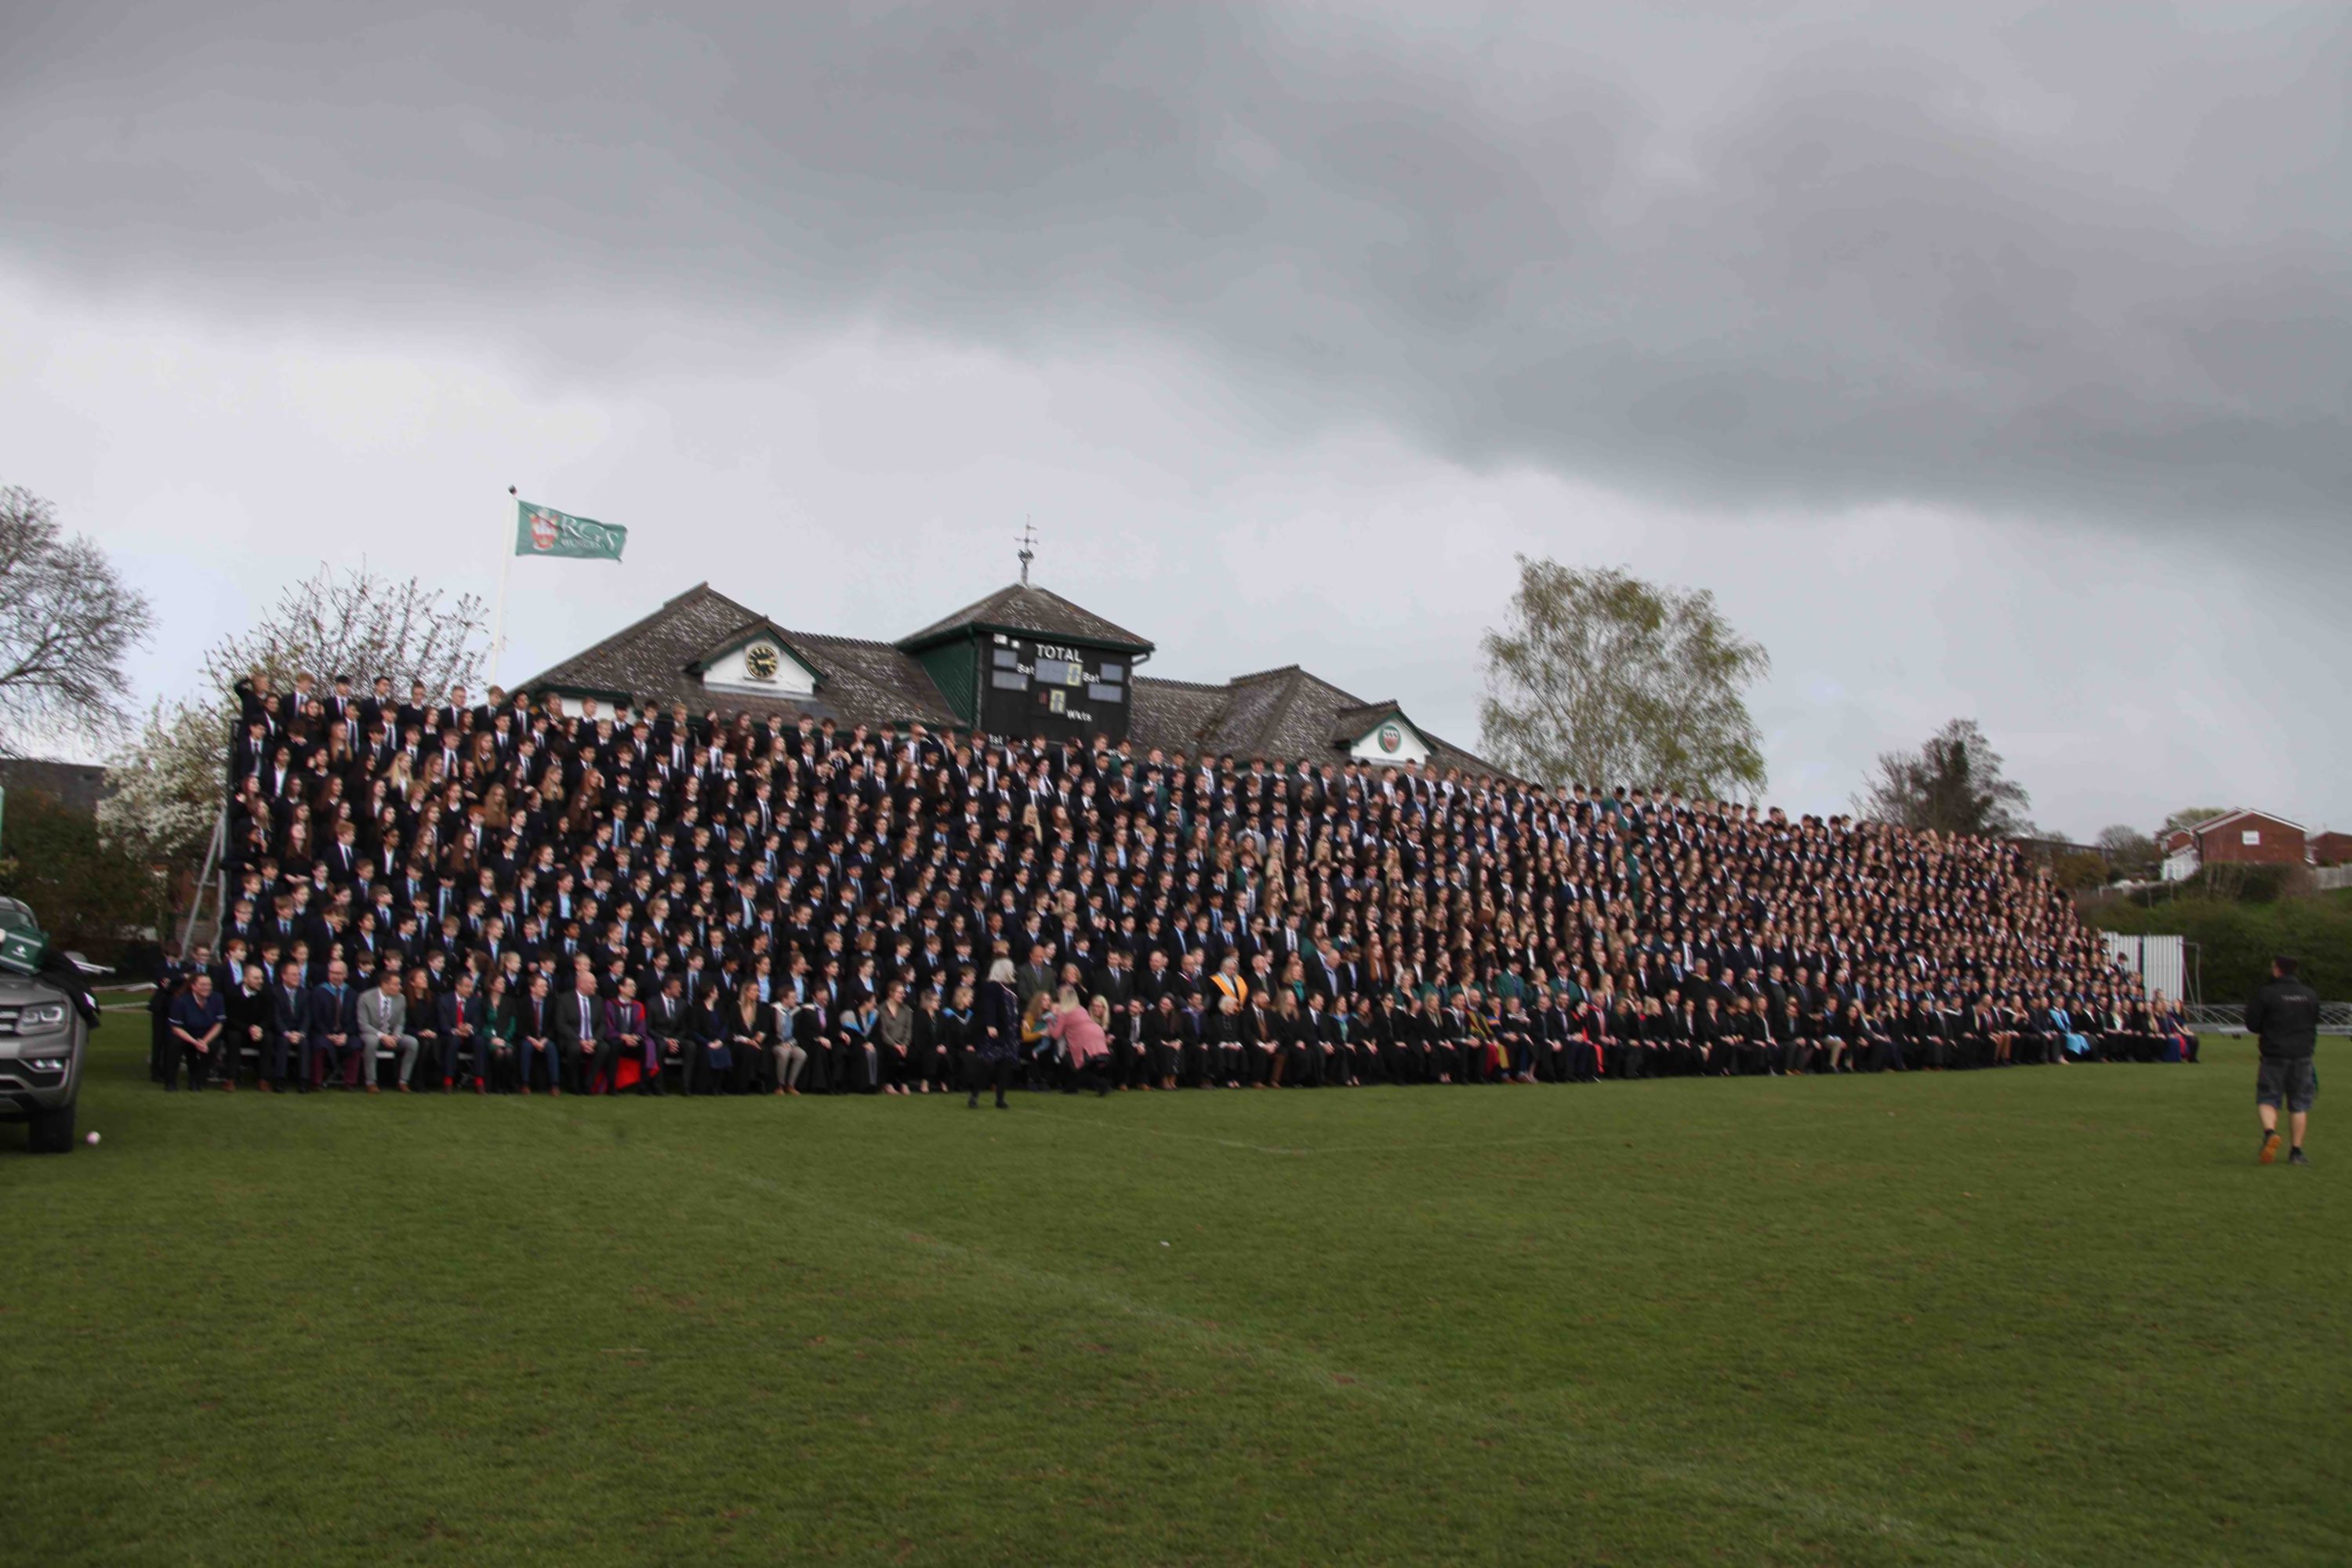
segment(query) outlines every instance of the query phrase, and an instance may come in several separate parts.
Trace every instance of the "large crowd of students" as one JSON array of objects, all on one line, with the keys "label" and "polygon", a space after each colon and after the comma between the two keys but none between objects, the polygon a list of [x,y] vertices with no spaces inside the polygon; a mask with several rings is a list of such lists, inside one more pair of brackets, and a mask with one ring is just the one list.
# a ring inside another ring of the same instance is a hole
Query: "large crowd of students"
[{"label": "large crowd of students", "polygon": [[912,1094],[1007,1090],[1571,1082],[1653,1077],[1970,1068],[2074,1061],[2195,1059],[2195,1036],[2108,959],[2065,895],[2017,845],[1629,790],[1543,789],[1500,778],[1362,763],[1221,755],[735,714],[553,708],[493,687],[485,700],[299,677],[284,691],[248,679],[229,752],[228,904],[216,942],[168,959],[154,996],[154,1075],[169,1086],[566,1093]]}]

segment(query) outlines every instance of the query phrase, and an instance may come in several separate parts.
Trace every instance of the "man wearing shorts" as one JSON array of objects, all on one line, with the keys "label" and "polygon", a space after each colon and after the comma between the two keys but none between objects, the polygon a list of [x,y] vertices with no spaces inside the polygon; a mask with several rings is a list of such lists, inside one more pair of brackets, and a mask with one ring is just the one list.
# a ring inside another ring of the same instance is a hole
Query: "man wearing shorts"
[{"label": "man wearing shorts", "polygon": [[2282,955],[2273,961],[2273,979],[2258,992],[2248,1006],[2244,1026],[2261,1041],[2256,1098],[2258,1115],[2263,1131],[2258,1156],[2261,1164],[2273,1163],[2279,1148],[2278,1116],[2282,1105],[2290,1112],[2292,1139],[2289,1164],[2308,1164],[2303,1147],[2308,1114],[2317,1089],[2314,1058],[2318,1007],[2316,993],[2295,978],[2296,960]]}]

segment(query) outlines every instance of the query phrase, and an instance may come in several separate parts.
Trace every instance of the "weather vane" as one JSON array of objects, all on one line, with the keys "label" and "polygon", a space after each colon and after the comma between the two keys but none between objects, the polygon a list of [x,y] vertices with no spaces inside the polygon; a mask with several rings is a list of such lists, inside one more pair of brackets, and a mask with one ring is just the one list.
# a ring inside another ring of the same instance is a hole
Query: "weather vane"
[{"label": "weather vane", "polygon": [[1021,581],[1024,587],[1029,584],[1030,568],[1035,555],[1034,547],[1036,537],[1028,519],[1024,517],[1024,533],[1018,538],[1022,547],[1017,555],[1021,564]]}]

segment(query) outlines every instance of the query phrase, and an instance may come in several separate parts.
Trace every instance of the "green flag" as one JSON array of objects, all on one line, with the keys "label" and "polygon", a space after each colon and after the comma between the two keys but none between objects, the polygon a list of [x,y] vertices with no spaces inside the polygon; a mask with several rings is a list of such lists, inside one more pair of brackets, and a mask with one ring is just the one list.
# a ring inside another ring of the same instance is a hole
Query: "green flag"
[{"label": "green flag", "polygon": [[627,529],[577,517],[534,503],[519,501],[515,554],[532,556],[620,560],[626,538]]}]

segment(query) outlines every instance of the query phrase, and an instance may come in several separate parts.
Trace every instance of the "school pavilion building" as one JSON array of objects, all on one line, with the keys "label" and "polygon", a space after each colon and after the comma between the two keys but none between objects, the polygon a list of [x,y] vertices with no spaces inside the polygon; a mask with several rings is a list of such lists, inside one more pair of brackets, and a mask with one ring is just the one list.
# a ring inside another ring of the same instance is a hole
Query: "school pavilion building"
[{"label": "school pavilion building", "polygon": [[1136,750],[1336,763],[1350,760],[1433,771],[1490,773],[1499,770],[1417,725],[1394,700],[1369,701],[1293,664],[1212,684],[1142,674],[1154,643],[1024,578],[893,642],[794,630],[701,582],[644,617],[522,683],[534,698],[576,714],[587,698],[602,706],[684,704],[698,717],[711,710],[835,720],[839,727],[917,723],[1004,736],[1130,742]]}]

